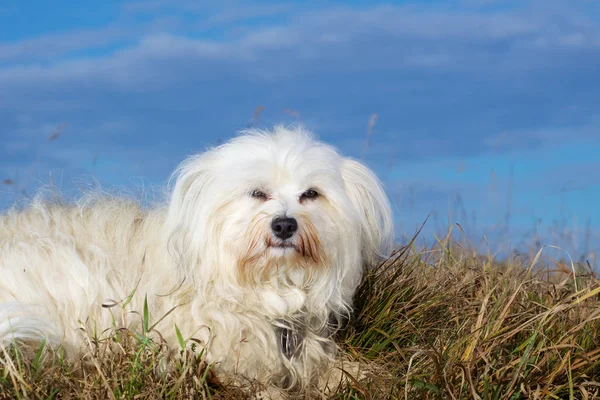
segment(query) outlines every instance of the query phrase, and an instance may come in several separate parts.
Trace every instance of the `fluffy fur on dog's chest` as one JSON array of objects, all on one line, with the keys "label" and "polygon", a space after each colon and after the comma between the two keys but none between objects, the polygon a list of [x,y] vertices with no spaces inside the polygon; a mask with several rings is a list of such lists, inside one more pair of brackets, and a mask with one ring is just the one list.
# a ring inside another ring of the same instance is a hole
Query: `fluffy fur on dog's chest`
[{"label": "fluffy fur on dog's chest", "polygon": [[154,328],[174,347],[177,343],[175,324],[185,339],[192,337],[203,346],[207,358],[219,375],[301,387],[308,386],[336,355],[329,321],[349,315],[351,299],[366,266],[375,264],[390,248],[392,236],[391,211],[386,197],[376,177],[362,164],[341,156],[300,129],[277,128],[271,132],[249,132],[221,146],[186,160],[174,174],[168,203],[144,210],[134,201],[91,194],[75,203],[35,201],[25,209],[14,209],[0,217],[0,335],[1,343],[49,341],[53,345],[64,345],[69,354],[76,354],[90,332],[102,332],[106,328],[122,326],[141,330],[139,313],[146,297],[150,315],[163,318]]}]

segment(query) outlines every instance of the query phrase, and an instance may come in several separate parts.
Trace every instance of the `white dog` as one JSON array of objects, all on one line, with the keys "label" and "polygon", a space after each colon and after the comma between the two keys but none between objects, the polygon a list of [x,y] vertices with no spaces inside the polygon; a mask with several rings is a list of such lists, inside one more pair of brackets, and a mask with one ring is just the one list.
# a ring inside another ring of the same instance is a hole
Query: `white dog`
[{"label": "white dog", "polygon": [[77,353],[91,335],[101,336],[105,328],[124,327],[142,330],[141,313],[146,296],[153,327],[175,348],[179,346],[177,329],[185,339],[193,338],[204,346],[206,358],[219,376],[236,376],[281,386],[308,387],[334,359],[336,346],[331,337],[335,321],[347,317],[351,310],[351,301],[365,267],[372,266],[388,253],[392,244],[392,220],[389,202],[376,176],[358,161],[341,157],[332,147],[316,141],[301,128],[276,127],[271,133],[253,130],[205,153],[188,158],[175,172],[169,202],[162,207],[142,208],[134,201],[97,195],[85,197],[74,204],[37,200],[25,209],[14,209],[0,216],[0,344],[42,342],[64,346],[68,353]]}]

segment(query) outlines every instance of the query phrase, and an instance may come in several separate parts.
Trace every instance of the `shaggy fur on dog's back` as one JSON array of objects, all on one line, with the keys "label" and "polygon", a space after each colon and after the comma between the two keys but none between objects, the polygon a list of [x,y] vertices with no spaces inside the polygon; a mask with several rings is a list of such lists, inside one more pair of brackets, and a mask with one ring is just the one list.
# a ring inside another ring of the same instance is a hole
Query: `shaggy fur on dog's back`
[{"label": "shaggy fur on dog's back", "polygon": [[[63,344],[71,355],[76,353],[85,336],[112,327],[140,328],[141,317],[127,310],[141,311],[146,295],[151,316],[166,317],[155,327],[170,344],[176,345],[175,323],[185,338],[195,337],[204,345],[208,360],[222,376],[236,376],[284,385],[304,387],[310,384],[336,355],[329,321],[349,315],[350,303],[365,266],[373,265],[390,249],[392,234],[390,205],[376,177],[361,163],[339,156],[333,148],[316,141],[303,130],[278,127],[272,132],[252,131],[210,151],[187,159],[174,174],[170,199],[164,206],[143,210],[136,202],[92,195],[73,205],[36,201],[24,210],[12,210],[0,218],[0,342],[5,343],[47,340],[54,345]],[[127,299],[128,308],[119,306]]]},{"label": "shaggy fur on dog's back", "polygon": [[[159,210],[150,212],[142,210],[136,202],[96,195],[91,195],[75,204],[63,204],[38,200],[22,211],[12,210],[0,219],[0,263],[2,270],[0,301],[2,341],[48,339],[53,343],[77,343],[78,327],[103,329],[111,326],[111,314],[101,307],[106,301],[124,299],[142,283],[147,292],[155,293],[158,287],[165,288],[165,282],[174,281],[173,274],[163,269],[154,268],[150,271],[149,263],[144,260],[148,248],[159,245],[159,237],[154,244],[148,243],[160,229],[164,222],[164,213]],[[74,328],[59,331],[58,326]],[[132,324],[140,321],[134,318]],[[78,321],[85,322],[82,327]]]}]

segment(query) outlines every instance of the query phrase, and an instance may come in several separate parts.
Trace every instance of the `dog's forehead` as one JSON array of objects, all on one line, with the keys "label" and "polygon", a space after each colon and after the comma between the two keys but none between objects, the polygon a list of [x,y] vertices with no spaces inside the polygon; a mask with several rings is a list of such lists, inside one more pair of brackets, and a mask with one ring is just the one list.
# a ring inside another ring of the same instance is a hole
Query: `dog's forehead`
[{"label": "dog's forehead", "polygon": [[266,184],[279,186],[294,184],[298,186],[316,184],[328,184],[333,180],[339,180],[341,158],[333,148],[306,136],[285,132],[284,134],[264,136],[248,136],[239,138],[232,142],[230,146],[222,149],[220,160],[221,167],[229,176],[248,181],[260,181]]}]

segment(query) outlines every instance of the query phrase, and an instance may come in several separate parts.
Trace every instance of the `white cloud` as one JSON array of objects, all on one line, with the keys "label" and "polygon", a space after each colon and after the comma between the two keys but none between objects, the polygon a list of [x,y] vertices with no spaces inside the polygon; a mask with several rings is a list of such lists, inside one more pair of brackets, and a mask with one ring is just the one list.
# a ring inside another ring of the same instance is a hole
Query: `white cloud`
[{"label": "white cloud", "polygon": [[113,44],[117,40],[122,39],[125,35],[125,31],[119,28],[113,26],[94,30],[86,30],[74,31],[46,35],[14,42],[0,42],[0,62],[18,61],[20,63],[29,61],[54,59],[67,53],[71,52],[96,48]]},{"label": "white cloud", "polygon": [[[537,46],[597,46],[600,41],[600,26],[587,23],[584,28],[578,29],[582,23],[563,23],[562,33],[558,35],[545,29],[551,17],[541,12],[511,10],[500,12],[466,12],[450,11],[445,13],[415,7],[389,6],[377,6],[368,8],[334,7],[295,13],[288,23],[276,21],[266,22],[252,29],[245,28],[241,35],[209,40],[184,35],[154,28],[132,28],[108,27],[96,30],[55,34],[17,42],[0,44],[0,61],[18,61],[18,65],[5,64],[0,70],[0,81],[6,82],[23,81],[31,79],[52,80],[92,78],[97,75],[121,83],[140,80],[144,69],[151,68],[153,61],[184,57],[203,59],[222,59],[226,62],[257,59],[271,51],[291,51],[283,57],[299,56],[313,59],[330,50],[340,51],[345,47],[355,47],[368,38],[397,44],[398,57],[406,56],[406,65],[448,67],[460,57],[465,64],[479,56],[475,51],[467,51],[464,47],[495,40],[511,40],[510,48]],[[289,8],[283,5],[263,6],[245,5],[243,9],[223,12],[216,11],[214,15],[197,17],[199,23],[227,25],[250,17],[282,14]],[[114,50],[103,56],[86,56],[84,51],[77,59],[58,61],[65,53],[112,45],[128,37],[129,47]],[[144,4],[152,9],[163,5],[163,1]],[[41,59],[52,60],[53,64],[39,64],[33,61]],[[563,19],[579,21],[579,13]],[[142,6],[130,2],[128,8]],[[128,68],[136,71],[125,72]]]}]

